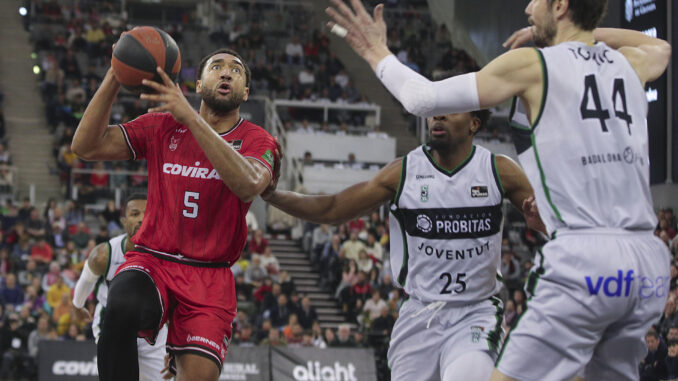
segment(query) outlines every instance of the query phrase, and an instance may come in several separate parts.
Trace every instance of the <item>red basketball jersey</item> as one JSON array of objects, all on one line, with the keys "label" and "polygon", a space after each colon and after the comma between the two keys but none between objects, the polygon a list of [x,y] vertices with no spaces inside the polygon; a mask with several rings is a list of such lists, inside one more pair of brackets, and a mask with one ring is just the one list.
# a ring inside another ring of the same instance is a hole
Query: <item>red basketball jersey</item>
[{"label": "red basketball jersey", "polygon": [[[132,240],[138,247],[162,254],[180,255],[193,260],[216,262],[237,261],[246,242],[247,230],[245,219],[250,203],[242,202],[224,183],[187,127],[179,123],[168,113],[149,113],[120,126],[135,160],[146,158],[148,167],[148,201],[142,226]],[[244,157],[255,159],[272,171],[276,144],[272,136],[262,128],[241,118],[234,128],[220,136]]]}]

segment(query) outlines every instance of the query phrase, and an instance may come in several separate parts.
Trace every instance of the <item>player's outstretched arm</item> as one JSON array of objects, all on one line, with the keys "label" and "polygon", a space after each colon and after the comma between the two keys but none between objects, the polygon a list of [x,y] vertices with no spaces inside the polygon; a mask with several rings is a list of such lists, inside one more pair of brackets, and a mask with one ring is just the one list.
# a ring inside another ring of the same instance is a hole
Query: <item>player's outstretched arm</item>
[{"label": "player's outstretched arm", "polygon": [[516,162],[504,155],[496,155],[497,171],[506,196],[517,209],[522,210],[529,228],[547,234],[546,229],[536,210],[532,202],[534,196],[534,192],[524,172]]},{"label": "player's outstretched arm", "polygon": [[95,287],[96,283],[105,272],[108,266],[110,253],[109,252],[109,247],[107,243],[103,243],[98,245],[92,250],[75,287],[73,299],[73,305],[76,309],[76,313],[81,320],[89,316],[89,312],[83,308],[87,297],[91,294]]},{"label": "player's outstretched arm", "polygon": [[[376,6],[373,17],[369,15],[359,0],[350,0],[351,8],[341,0],[332,0],[333,7],[327,8],[326,13],[333,19],[327,25],[336,30],[336,26],[340,26],[345,39],[355,52],[368,62],[389,92],[398,99],[408,112],[423,117],[466,112],[495,106],[516,95],[522,96],[531,89],[541,90],[541,74],[538,55],[530,48],[507,53],[497,58],[479,72],[460,75],[440,81],[431,81],[401,63],[389,50],[386,43],[386,27],[383,17],[383,5]],[[533,104],[528,97],[528,105]],[[541,93],[534,97],[540,99]]]},{"label": "player's outstretched arm", "polygon": [[353,185],[336,194],[330,195],[305,195],[293,192],[277,190],[265,196],[266,201],[284,211],[299,218],[320,223],[338,224],[366,214],[377,207],[395,196],[400,180],[402,159],[397,159],[385,167],[371,180]]},{"label": "player's outstretched arm", "polygon": [[75,132],[71,146],[72,150],[82,159],[87,160],[128,160],[132,157],[121,130],[116,126],[108,126],[110,111],[120,86],[113,74],[112,69],[109,69],[102,82],[89,104]]},{"label": "player's outstretched arm", "polygon": [[651,37],[641,32],[632,30],[613,28],[598,28],[594,30],[594,36],[596,40],[604,42],[611,47],[620,51],[629,61],[636,71],[643,84],[656,79],[664,73],[670,61],[672,48],[670,44],[666,41],[661,39]]}]

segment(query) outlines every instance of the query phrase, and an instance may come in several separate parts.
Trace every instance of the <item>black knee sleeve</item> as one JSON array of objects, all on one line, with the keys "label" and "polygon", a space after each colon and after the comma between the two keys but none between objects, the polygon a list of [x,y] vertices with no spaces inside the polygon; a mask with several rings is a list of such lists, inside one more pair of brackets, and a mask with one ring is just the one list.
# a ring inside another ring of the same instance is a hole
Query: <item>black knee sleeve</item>
[{"label": "black knee sleeve", "polygon": [[139,271],[128,270],[120,273],[115,277],[110,285],[103,328],[131,330],[135,333],[140,330],[157,329],[162,315],[162,309],[155,285],[148,275]]}]

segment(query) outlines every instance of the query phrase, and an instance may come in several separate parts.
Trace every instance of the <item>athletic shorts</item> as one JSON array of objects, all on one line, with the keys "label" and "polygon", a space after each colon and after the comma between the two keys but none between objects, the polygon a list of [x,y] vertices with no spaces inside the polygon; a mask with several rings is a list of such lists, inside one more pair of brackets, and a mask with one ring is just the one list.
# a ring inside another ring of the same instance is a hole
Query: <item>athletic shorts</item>
[{"label": "athletic shorts", "polygon": [[474,351],[482,351],[488,353],[494,362],[496,358],[503,338],[503,304],[499,298],[495,297],[466,306],[456,306],[435,303],[427,305],[412,298],[406,301],[402,306],[392,332],[388,354],[388,363],[391,370],[391,379],[395,381],[416,381],[441,380],[444,365],[467,353]]},{"label": "athletic shorts", "polygon": [[[139,381],[155,381],[161,379],[161,372],[164,367],[164,361],[166,350],[165,348],[168,330],[166,324],[159,332],[155,340],[155,344],[151,345],[146,339],[138,338],[137,342],[139,365]],[[95,340],[98,343],[101,331],[101,319],[105,308],[100,302],[96,307],[92,324],[92,328]]]},{"label": "athletic shorts", "polygon": [[527,308],[514,329],[509,334],[497,364],[498,371],[520,381],[552,381],[569,380],[578,375],[587,380],[639,380],[638,365],[648,352],[644,338],[650,326],[660,318],[668,295],[670,279],[670,256],[666,245],[650,232],[634,232],[619,230],[582,230],[557,231],[557,238],[547,243],[537,256],[533,270],[526,285],[528,296]]},{"label": "athletic shorts", "polygon": [[213,361],[221,369],[229,345],[232,332],[232,322],[236,313],[236,303],[234,279],[229,267],[201,267],[189,264],[160,259],[150,254],[135,252],[126,253],[126,260],[119,268],[116,274],[125,271],[138,271],[149,276],[156,286],[162,309],[162,317],[154,329],[139,332],[139,337],[146,338],[151,344],[155,341],[157,333],[165,323],[170,322],[166,348],[172,358],[176,355],[187,353],[203,356]]}]

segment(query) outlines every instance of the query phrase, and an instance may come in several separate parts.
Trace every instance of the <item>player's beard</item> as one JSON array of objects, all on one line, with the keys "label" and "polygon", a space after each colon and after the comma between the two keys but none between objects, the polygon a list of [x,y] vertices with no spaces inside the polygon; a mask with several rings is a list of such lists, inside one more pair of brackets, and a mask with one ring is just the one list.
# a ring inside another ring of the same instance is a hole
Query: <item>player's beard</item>
[{"label": "player's beard", "polygon": [[218,114],[226,114],[238,108],[243,101],[245,94],[244,93],[236,93],[231,90],[231,93],[225,97],[221,97],[215,90],[202,88],[202,99],[209,108]]},{"label": "player's beard", "polygon": [[450,150],[450,144],[449,137],[447,136],[443,138],[439,138],[429,137],[428,144],[428,145],[432,151],[433,150],[439,152],[446,152]]},{"label": "player's beard", "polygon": [[533,27],[533,40],[535,45],[540,48],[552,46],[557,32],[556,20],[553,14],[549,12],[547,18],[546,22],[542,26],[535,24]]}]

